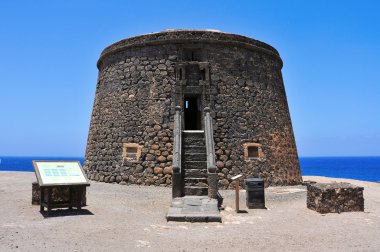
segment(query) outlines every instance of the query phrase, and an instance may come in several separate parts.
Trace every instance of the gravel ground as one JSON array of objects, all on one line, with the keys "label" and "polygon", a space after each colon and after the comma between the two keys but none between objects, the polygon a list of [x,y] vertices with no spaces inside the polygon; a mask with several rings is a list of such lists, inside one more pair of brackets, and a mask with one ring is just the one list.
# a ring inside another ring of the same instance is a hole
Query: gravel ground
[{"label": "gravel ground", "polygon": [[221,211],[223,223],[190,223],[166,222],[165,216],[171,201],[171,188],[128,186],[92,182],[87,192],[87,207],[79,213],[75,211],[59,211],[52,217],[44,218],[39,211],[39,206],[31,206],[31,183],[36,180],[34,173],[18,172],[0,172],[0,198],[2,205],[0,209],[0,251],[157,251],[363,251],[380,251],[380,184],[353,180],[318,177],[304,177],[304,180],[312,180],[320,182],[334,181],[346,181],[357,185],[364,186],[365,212],[355,212],[323,215],[306,208],[306,190],[305,186],[273,187],[266,189],[266,210],[246,209],[245,202],[245,191],[241,191],[240,208],[248,212],[238,214],[234,211],[235,199],[234,191],[220,191],[224,198],[225,210]]}]

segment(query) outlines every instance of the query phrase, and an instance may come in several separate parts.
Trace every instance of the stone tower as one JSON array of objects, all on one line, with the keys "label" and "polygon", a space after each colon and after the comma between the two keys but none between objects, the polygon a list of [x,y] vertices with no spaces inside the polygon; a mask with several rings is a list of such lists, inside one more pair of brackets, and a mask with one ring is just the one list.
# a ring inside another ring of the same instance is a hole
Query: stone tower
[{"label": "stone tower", "polygon": [[84,167],[90,179],[103,182],[114,182],[124,184],[159,185],[171,185],[172,181],[174,125],[175,106],[181,106],[182,130],[202,132],[205,127],[205,107],[209,107],[214,141],[216,174],[219,188],[232,187],[231,177],[240,173],[247,177],[262,177],[267,185],[287,185],[300,183],[302,180],[294,136],[281,72],[282,61],[277,51],[267,44],[247,37],[210,30],[166,30],[166,31],[128,38],[111,45],[103,51],[97,64],[99,71],[86,151]]}]

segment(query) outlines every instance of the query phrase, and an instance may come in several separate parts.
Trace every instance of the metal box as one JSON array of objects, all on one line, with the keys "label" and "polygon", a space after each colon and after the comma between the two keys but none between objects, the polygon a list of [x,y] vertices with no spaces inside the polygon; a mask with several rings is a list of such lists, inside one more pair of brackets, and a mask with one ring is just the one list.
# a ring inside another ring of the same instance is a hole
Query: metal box
[{"label": "metal box", "polygon": [[248,178],[250,179],[245,179],[246,191],[246,204],[249,209],[265,209],[265,201],[264,184],[264,180],[260,178]]}]

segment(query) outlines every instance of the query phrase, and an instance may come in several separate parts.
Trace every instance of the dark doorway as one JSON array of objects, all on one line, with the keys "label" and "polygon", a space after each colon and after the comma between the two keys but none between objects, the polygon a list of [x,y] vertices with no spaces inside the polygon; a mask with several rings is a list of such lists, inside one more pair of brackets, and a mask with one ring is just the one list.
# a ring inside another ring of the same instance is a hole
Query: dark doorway
[{"label": "dark doorway", "polygon": [[201,128],[201,113],[199,110],[198,98],[196,97],[185,97],[184,100],[184,108],[185,126],[185,130],[200,130]]}]

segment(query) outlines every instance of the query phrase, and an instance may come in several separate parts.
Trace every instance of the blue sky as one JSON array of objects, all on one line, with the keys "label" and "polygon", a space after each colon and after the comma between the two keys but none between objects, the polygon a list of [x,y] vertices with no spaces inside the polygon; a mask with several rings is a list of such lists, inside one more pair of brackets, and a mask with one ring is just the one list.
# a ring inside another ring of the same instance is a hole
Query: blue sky
[{"label": "blue sky", "polygon": [[248,36],[270,44],[278,50],[284,62],[283,74],[298,150],[300,156],[361,156],[380,155],[380,2],[374,1],[193,1],[33,1],[3,0],[0,6],[0,155],[26,156],[84,156],[97,76],[96,62],[102,50],[110,44],[127,37],[174,28],[208,28]]}]

